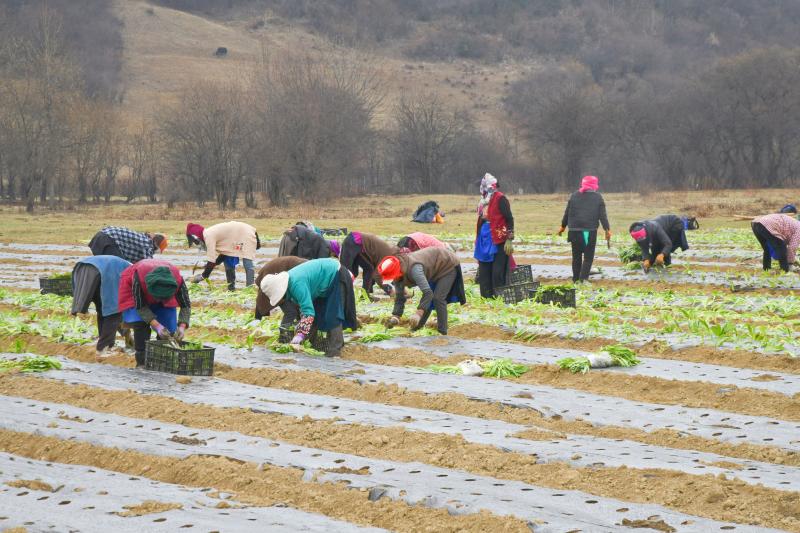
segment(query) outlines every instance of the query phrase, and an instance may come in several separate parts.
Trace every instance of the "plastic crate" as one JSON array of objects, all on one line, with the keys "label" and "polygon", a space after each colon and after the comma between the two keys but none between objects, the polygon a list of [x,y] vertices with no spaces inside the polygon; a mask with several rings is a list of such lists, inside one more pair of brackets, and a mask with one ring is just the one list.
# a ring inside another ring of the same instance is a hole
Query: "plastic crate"
[{"label": "plastic crate", "polygon": [[529,282],[503,286],[495,288],[495,295],[503,299],[504,303],[509,304],[517,303],[531,297],[530,295],[536,292],[540,284],[537,280]]},{"label": "plastic crate", "polygon": [[561,307],[576,307],[576,291],[574,288],[564,289],[548,291],[546,286],[542,289],[544,290],[532,291],[531,296],[538,302],[544,304],[552,304]]},{"label": "plastic crate", "polygon": [[516,284],[533,282],[532,268],[529,264],[527,265],[519,265],[511,271],[508,282],[508,285],[516,285]]},{"label": "plastic crate", "polygon": [[319,233],[324,236],[347,236],[348,232],[347,228],[320,228]]},{"label": "plastic crate", "polygon": [[[170,345],[169,341],[163,340],[150,340],[146,342],[145,359],[145,369],[173,374],[197,376],[213,376],[214,356],[215,348],[205,346],[201,349],[189,350],[177,349]],[[186,344],[181,341],[181,345]]]},{"label": "plastic crate", "polygon": [[328,334],[318,331],[310,337],[309,341],[312,347],[316,350],[327,353],[329,349],[329,341]]},{"label": "plastic crate", "polygon": [[72,277],[68,278],[39,278],[40,290],[41,294],[47,294],[49,293],[61,296],[72,296],[73,292]]}]

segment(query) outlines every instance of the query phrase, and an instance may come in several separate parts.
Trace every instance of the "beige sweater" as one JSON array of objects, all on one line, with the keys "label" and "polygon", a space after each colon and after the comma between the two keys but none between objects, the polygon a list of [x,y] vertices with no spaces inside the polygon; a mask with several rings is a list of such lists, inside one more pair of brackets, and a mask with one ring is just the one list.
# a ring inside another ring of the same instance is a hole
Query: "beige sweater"
[{"label": "beige sweater", "polygon": [[223,255],[253,260],[255,258],[257,241],[256,236],[256,228],[243,222],[231,221],[212,226],[203,230],[203,236],[207,250],[207,259],[213,263],[219,255]]}]

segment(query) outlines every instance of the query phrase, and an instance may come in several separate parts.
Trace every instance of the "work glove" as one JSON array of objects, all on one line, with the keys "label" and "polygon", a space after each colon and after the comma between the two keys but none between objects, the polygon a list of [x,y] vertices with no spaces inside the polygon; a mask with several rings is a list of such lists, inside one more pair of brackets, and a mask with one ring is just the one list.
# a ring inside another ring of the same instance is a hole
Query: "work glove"
[{"label": "work glove", "polygon": [[294,352],[300,352],[304,350],[302,344],[305,339],[305,335],[301,333],[297,333],[290,342],[290,346]]},{"label": "work glove", "polygon": [[202,273],[201,273],[193,276],[191,280],[194,284],[200,283],[203,279],[203,277]]},{"label": "work glove", "polygon": [[513,244],[511,240],[506,240],[504,244],[504,251],[507,256],[509,256],[513,254]]},{"label": "work glove", "polygon": [[655,264],[660,266],[664,264],[665,258],[664,254],[658,254],[655,259]]},{"label": "work glove", "polygon": [[400,323],[400,317],[392,315],[388,320],[388,325],[391,327],[398,326]]},{"label": "work glove", "polygon": [[651,266],[651,262],[648,260],[644,260],[643,262],[643,266],[645,270],[649,270]]},{"label": "work glove", "polygon": [[394,295],[394,289],[393,285],[386,283],[388,284],[383,284],[381,287],[386,295],[390,296],[390,297]]},{"label": "work glove", "polygon": [[184,339],[187,326],[186,324],[180,324],[173,337],[174,337],[175,340],[180,342]]},{"label": "work glove", "polygon": [[164,340],[168,339],[170,337],[170,333],[168,329],[160,323],[157,322],[152,326],[156,333],[158,338]]},{"label": "work glove", "polygon": [[560,236],[562,235],[566,228],[562,226],[561,226],[557,232],[557,235]]},{"label": "work glove", "polygon": [[612,236],[611,230],[610,229],[605,231],[605,237],[607,241],[610,241]]},{"label": "work glove", "polygon": [[421,319],[424,314],[424,310],[418,309],[409,319],[410,324],[412,329],[418,329]]}]

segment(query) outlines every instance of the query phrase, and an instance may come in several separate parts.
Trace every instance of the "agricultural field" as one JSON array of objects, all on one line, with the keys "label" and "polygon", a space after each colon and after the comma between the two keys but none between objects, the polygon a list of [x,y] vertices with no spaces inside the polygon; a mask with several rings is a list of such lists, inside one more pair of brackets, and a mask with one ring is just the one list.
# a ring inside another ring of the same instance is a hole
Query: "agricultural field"
[{"label": "agricultural field", "polygon": [[[179,233],[187,220],[224,219],[189,207],[175,217],[131,205],[113,213],[94,210],[29,218],[6,208],[0,218],[0,531],[451,531],[800,531],[800,275],[761,272],[760,249],[747,224],[730,220],[731,212],[766,212],[769,201],[781,205],[777,191],[704,200],[700,194],[638,199],[631,195],[607,196],[615,236],[610,247],[599,246],[591,284],[576,286],[576,308],[563,308],[527,300],[514,305],[479,298],[471,256],[474,197],[442,197],[448,223],[427,229],[407,223],[409,210],[420,198],[370,199],[347,213],[346,206],[295,208],[290,213],[238,213],[231,217],[255,223],[262,238],[261,264],[275,255],[282,226],[306,217],[324,226],[376,231],[391,242],[410,231],[430,231],[452,244],[462,258],[469,304],[450,307],[450,335],[444,338],[428,327],[412,334],[406,325],[385,327],[392,302],[357,292],[361,329],[348,335],[342,358],[324,358],[314,350],[291,354],[277,341],[279,316],[254,320],[255,288],[224,291],[224,273],[214,272],[211,285],[192,285],[192,340],[216,347],[214,376],[189,378],[135,369],[132,354],[95,361],[93,315],[70,317],[71,298],[39,293],[39,277],[70,271],[76,259],[89,253],[85,243],[104,222],[169,232],[170,245],[164,256],[188,275],[201,258]],[[560,219],[563,197],[525,197],[512,202],[517,220],[515,256],[544,286],[565,285],[571,275],[568,243],[552,234]],[[669,269],[647,273],[623,265],[617,256],[631,241],[623,231],[637,216],[704,205],[701,229],[689,233],[690,251],[677,252]],[[585,369],[585,357],[604,352],[624,355],[629,366]],[[475,359],[484,376],[459,375],[457,364]]]}]

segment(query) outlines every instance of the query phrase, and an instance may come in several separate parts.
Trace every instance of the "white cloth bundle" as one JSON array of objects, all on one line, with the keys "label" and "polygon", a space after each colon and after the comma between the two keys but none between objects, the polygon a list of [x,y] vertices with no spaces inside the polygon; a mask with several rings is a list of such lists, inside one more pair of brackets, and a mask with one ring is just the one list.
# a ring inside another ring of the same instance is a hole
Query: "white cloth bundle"
[{"label": "white cloth bundle", "polygon": [[597,353],[587,354],[586,357],[589,361],[591,368],[603,368],[607,367],[616,366],[617,364],[611,356],[610,354],[603,352]]},{"label": "white cloth bundle", "polygon": [[460,370],[461,370],[463,375],[472,376],[481,376],[484,372],[481,366],[478,361],[474,360],[468,360],[462,362],[457,365]]}]

